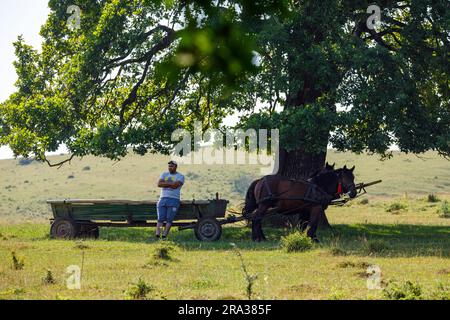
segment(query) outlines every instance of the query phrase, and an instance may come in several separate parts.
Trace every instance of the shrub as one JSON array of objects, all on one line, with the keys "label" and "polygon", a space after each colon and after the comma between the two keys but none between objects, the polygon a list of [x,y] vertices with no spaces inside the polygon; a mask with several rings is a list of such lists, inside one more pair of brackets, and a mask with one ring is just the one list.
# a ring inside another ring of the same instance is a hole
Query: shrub
[{"label": "shrub", "polygon": [[132,300],[142,300],[146,299],[148,294],[155,290],[154,286],[149,285],[141,278],[140,277],[136,283],[132,283],[129,289],[125,291],[125,295],[127,299]]},{"label": "shrub", "polygon": [[440,201],[438,197],[434,194],[428,194],[427,198],[427,202],[429,202],[433,203],[438,202]]},{"label": "shrub", "polygon": [[70,175],[66,178],[69,179],[73,179],[76,177],[74,175]]},{"label": "shrub", "polygon": [[53,275],[52,271],[48,269],[46,272],[46,274],[44,278],[42,279],[44,284],[54,284],[56,282]]},{"label": "shrub", "polygon": [[386,299],[393,300],[418,300],[422,299],[422,290],[419,284],[414,283],[410,281],[407,281],[401,284],[391,280],[383,290],[383,295]]},{"label": "shrub", "polygon": [[386,212],[397,213],[401,210],[407,209],[407,206],[404,204],[397,202],[393,202],[386,208]]},{"label": "shrub", "polygon": [[24,267],[24,258],[23,258],[16,256],[15,251],[11,252],[11,256],[14,271],[15,270],[22,270]]},{"label": "shrub", "polygon": [[81,170],[86,171],[90,171],[91,170],[90,166],[86,166]]},{"label": "shrub", "polygon": [[380,240],[369,240],[365,242],[364,246],[364,250],[369,254],[373,254],[380,253],[389,249],[389,246],[384,241]]},{"label": "shrub", "polygon": [[311,239],[307,236],[305,232],[301,232],[297,231],[281,238],[281,247],[285,249],[288,253],[291,252],[299,252],[309,250],[313,245],[313,243]]},{"label": "shrub", "polygon": [[447,200],[445,200],[441,203],[441,207],[438,209],[438,213],[440,213],[440,216],[444,218],[450,218],[450,208],[449,204]]},{"label": "shrub", "polygon": [[173,260],[172,253],[173,253],[175,249],[175,245],[173,243],[169,242],[164,242],[166,243],[161,243],[157,245],[154,251],[153,257],[158,260]]}]

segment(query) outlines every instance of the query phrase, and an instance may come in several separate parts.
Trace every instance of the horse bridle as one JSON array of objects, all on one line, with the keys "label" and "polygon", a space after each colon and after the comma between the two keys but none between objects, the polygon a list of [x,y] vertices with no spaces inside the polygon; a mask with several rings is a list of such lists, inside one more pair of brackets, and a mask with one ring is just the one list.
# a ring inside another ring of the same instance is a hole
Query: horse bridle
[{"label": "horse bridle", "polygon": [[[343,182],[343,176],[342,178],[343,172],[341,169],[337,174],[338,180],[338,185],[336,193],[337,197],[338,196],[342,195],[340,194],[349,193],[352,187],[353,189],[355,186],[354,182],[350,183],[349,185],[345,185]],[[344,189],[346,189],[345,193],[344,190]]]}]

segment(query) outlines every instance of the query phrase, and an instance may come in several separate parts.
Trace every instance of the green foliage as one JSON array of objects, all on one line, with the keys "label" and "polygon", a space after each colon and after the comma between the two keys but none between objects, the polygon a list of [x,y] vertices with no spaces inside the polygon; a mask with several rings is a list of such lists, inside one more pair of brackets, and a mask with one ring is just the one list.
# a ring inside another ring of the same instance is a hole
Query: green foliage
[{"label": "green foliage", "polygon": [[436,203],[434,202],[438,202],[441,200],[436,196],[438,195],[432,194],[428,194],[427,198],[427,202]]},{"label": "green foliage", "polygon": [[163,241],[165,242],[161,242],[155,247],[153,255],[154,259],[159,260],[173,260],[173,256],[172,255],[175,250],[175,244],[171,242]]},{"label": "green foliage", "polygon": [[345,296],[343,292],[340,290],[334,289],[334,287],[328,297],[329,300],[343,300]]},{"label": "green foliage", "polygon": [[450,300],[450,287],[447,285],[442,284],[444,283],[438,283],[436,290],[433,292],[432,292],[431,296],[433,299],[442,300]]},{"label": "green foliage", "polygon": [[394,203],[390,203],[385,210],[387,212],[393,213],[397,213],[402,210],[406,210],[407,208],[408,207],[404,204],[399,202],[392,202]]},{"label": "green foliage", "polygon": [[148,284],[140,277],[137,282],[131,284],[129,288],[125,291],[125,298],[128,300],[146,300],[148,295],[155,292],[156,290],[154,286]]},{"label": "green foliage", "polygon": [[438,213],[439,211],[441,217],[446,218],[450,218],[450,205],[448,201],[447,200],[443,200],[445,201],[442,201],[441,206],[438,210]]},{"label": "green foliage", "polygon": [[14,288],[12,289],[0,292],[0,298],[4,295],[17,295],[24,294],[26,291],[22,288]]},{"label": "green foliage", "polygon": [[422,294],[422,289],[420,285],[416,283],[409,281],[404,282],[400,284],[394,281],[390,281],[387,285],[383,290],[383,295],[386,299],[393,300],[419,300],[423,299]]},{"label": "green foliage", "polygon": [[52,270],[48,269],[47,271],[46,269],[46,274],[43,278],[42,280],[44,284],[54,284],[56,282],[53,274]]},{"label": "green foliage", "polygon": [[369,254],[377,254],[387,251],[385,250],[389,250],[389,246],[388,245],[385,241],[376,239],[371,239],[373,240],[369,240],[365,241],[364,246],[364,251]]},{"label": "green foliage", "polygon": [[292,252],[299,252],[306,251],[312,248],[313,244],[312,240],[303,232],[296,231],[288,235],[281,238],[281,246],[285,251],[289,253]]},{"label": "green foliage", "polygon": [[[204,128],[219,127],[225,117],[237,111],[245,113],[239,127],[280,128],[282,146],[288,150],[301,149],[307,152],[319,152],[330,142],[339,150],[368,151],[390,156],[389,146],[395,142],[402,151],[419,153],[432,149],[449,156],[450,91],[448,85],[450,44],[446,36],[450,29],[448,0],[429,1],[419,0],[399,8],[395,2],[383,3],[383,24],[375,30],[366,29],[366,3],[333,0],[324,2],[260,1],[234,0],[217,6],[207,1],[192,1],[189,6],[183,1],[112,0],[98,1],[81,0],[77,2],[82,11],[80,30],[70,30],[67,24],[69,0],[53,1],[49,2],[50,14],[40,33],[43,38],[42,53],[35,50],[20,37],[14,44],[16,53],[17,91],[0,105],[0,145],[9,145],[17,155],[45,160],[45,151],[55,151],[62,142],[76,156],[95,155],[118,160],[127,154],[130,145],[136,153],[158,152],[169,153],[174,144],[170,136],[175,129],[184,128],[192,131],[194,120],[201,120]],[[259,113],[252,115],[258,100],[264,106]],[[255,52],[259,53],[259,63],[255,63]]]}]

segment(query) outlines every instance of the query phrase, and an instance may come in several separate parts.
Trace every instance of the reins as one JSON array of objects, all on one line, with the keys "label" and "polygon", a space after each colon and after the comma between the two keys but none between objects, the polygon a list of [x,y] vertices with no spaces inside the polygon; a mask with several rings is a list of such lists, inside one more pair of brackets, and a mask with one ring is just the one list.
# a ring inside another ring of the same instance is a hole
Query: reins
[{"label": "reins", "polygon": [[[331,201],[334,198],[315,183],[303,180],[288,179],[295,183],[300,183],[308,185],[308,188],[304,196],[286,197],[279,197],[291,190],[287,190],[276,194],[273,194],[271,189],[267,182],[266,176],[262,179],[265,188],[269,195],[260,199],[255,203],[259,204],[266,201],[276,201],[285,200],[304,201],[309,202],[300,207],[304,207],[311,204],[311,203],[323,205],[328,205]],[[261,196],[262,189],[260,193]]]}]

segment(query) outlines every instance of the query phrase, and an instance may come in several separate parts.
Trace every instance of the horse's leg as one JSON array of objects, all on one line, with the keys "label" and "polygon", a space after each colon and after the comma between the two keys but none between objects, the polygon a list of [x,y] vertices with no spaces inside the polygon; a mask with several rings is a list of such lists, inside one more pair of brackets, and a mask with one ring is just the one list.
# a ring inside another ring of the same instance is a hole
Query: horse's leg
[{"label": "horse's leg", "polygon": [[299,220],[297,226],[301,232],[305,232],[306,229],[308,225],[308,223],[310,219],[309,215],[310,215],[308,210],[302,210],[299,215]]},{"label": "horse's leg", "polygon": [[258,223],[258,227],[259,229],[258,231],[260,235],[260,237],[262,241],[266,241],[266,238],[264,233],[262,229],[262,217],[261,219]]},{"label": "horse's leg", "polygon": [[266,240],[265,236],[262,229],[262,220],[264,215],[269,207],[269,206],[262,204],[261,204],[256,211],[252,222],[252,240],[255,241],[259,242],[265,240]]},{"label": "horse's leg", "polygon": [[261,219],[260,218],[259,219],[258,212],[260,212],[261,205],[259,205],[252,218],[252,241],[261,241],[259,240],[260,236],[260,229],[261,227],[257,224],[259,224]]},{"label": "horse's leg", "polygon": [[306,220],[301,219],[299,223],[300,229],[301,232],[305,232],[306,229],[308,225],[308,221]]},{"label": "horse's leg", "polygon": [[307,235],[315,242],[319,242],[316,235],[316,231],[318,227],[320,220],[321,215],[323,214],[323,210],[321,206],[315,206],[310,209],[310,217],[307,229]]},{"label": "horse's leg", "polygon": [[256,241],[257,232],[256,229],[256,222],[254,218],[252,220],[251,226],[252,224],[252,232],[251,237],[252,235],[252,241]]}]

